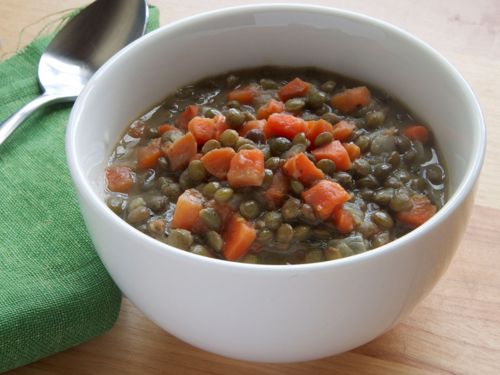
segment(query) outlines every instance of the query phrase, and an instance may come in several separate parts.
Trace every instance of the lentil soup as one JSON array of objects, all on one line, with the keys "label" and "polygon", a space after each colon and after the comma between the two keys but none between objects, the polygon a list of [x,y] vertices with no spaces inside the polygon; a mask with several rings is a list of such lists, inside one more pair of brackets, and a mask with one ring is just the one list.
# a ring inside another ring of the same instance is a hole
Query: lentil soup
[{"label": "lentil soup", "polygon": [[131,124],[111,155],[106,172],[107,204],[114,212],[133,226],[158,240],[192,253],[234,261],[264,264],[294,264],[333,260],[372,250],[403,235],[427,221],[444,204],[446,196],[445,170],[430,128],[416,119],[403,105],[380,90],[326,71],[310,68],[262,67],[223,74],[205,79],[178,89],[158,106]]}]

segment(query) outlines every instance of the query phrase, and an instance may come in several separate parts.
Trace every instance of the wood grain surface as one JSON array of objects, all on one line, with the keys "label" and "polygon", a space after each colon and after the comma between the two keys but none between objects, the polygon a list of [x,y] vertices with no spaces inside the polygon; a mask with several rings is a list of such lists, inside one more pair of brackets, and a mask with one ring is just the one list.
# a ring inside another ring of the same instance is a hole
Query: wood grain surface
[{"label": "wood grain surface", "polygon": [[[124,301],[119,321],[111,331],[82,345],[16,370],[10,371],[10,375],[33,374],[37,375],[60,374],[305,374],[449,374],[500,375],[500,151],[500,32],[500,0],[421,0],[417,2],[413,0],[327,0],[313,3],[361,12],[387,21],[412,33],[438,50],[458,69],[474,90],[482,107],[488,129],[488,150],[471,219],[462,244],[448,271],[428,297],[402,322],[389,332],[375,340],[350,352],[321,360],[294,364],[260,364],[231,360],[202,351],[180,341],[162,330],[149,320],[128,301]],[[90,0],[0,0],[0,59],[6,58],[37,35],[47,25],[54,25],[64,11],[87,4]],[[160,8],[162,25],[199,12],[251,2],[243,0],[183,1],[151,0]]]}]

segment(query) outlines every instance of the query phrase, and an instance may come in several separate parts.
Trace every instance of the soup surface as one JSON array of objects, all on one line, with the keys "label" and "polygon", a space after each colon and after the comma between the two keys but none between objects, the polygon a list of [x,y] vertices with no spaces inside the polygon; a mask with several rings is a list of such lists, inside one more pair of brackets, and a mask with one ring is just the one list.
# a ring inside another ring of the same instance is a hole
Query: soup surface
[{"label": "soup surface", "polygon": [[401,236],[424,223],[441,208],[445,200],[445,172],[429,127],[415,119],[404,106],[381,91],[336,74],[311,68],[262,67],[210,77],[178,89],[158,106],[131,124],[111,155],[106,173],[107,204],[114,212],[133,226],[158,240],[192,253],[234,261],[264,264],[294,264],[333,260],[372,250]]}]

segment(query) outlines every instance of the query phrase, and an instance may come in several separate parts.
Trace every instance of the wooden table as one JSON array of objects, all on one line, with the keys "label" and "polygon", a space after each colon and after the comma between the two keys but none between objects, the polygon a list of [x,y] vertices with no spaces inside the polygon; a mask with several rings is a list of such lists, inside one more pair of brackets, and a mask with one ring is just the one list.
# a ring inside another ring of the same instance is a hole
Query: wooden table
[{"label": "wooden table", "polygon": [[[416,2],[412,0],[318,0],[314,3],[357,11],[385,20],[411,32],[438,50],[456,66],[473,88],[482,106],[488,128],[488,152],[482,173],[475,206],[464,240],[447,273],[432,292],[409,317],[388,333],[370,343],[347,353],[317,361],[295,364],[256,364],[226,359],[191,347],[158,328],[129,302],[125,301],[117,324],[109,333],[77,347],[16,370],[9,374],[196,374],[200,373],[221,374],[401,374],[500,374],[500,116],[500,0],[450,0],[446,1],[422,0]],[[4,58],[37,35],[42,27],[60,17],[60,11],[86,4],[90,0],[1,0],[0,5],[0,58]],[[195,13],[250,2],[243,0],[216,0],[212,1],[190,0],[151,0],[160,8],[162,25]]]}]

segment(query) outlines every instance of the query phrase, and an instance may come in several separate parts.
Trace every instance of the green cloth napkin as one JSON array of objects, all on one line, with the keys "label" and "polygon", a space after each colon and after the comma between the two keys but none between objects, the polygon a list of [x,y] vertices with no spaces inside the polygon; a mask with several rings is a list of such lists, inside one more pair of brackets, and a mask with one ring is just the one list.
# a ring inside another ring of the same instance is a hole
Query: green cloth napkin
[{"label": "green cloth napkin", "polygon": [[[71,108],[70,103],[49,107],[34,114],[0,147],[0,372],[24,365],[74,346],[103,333],[111,328],[117,319],[120,310],[121,294],[107,273],[96,253],[84,225],[66,163],[64,144],[65,130]],[[39,58],[53,36],[46,36],[36,40],[16,55],[0,64],[0,122],[40,93],[36,75]],[[151,6],[148,31],[159,26],[159,11]]]}]

